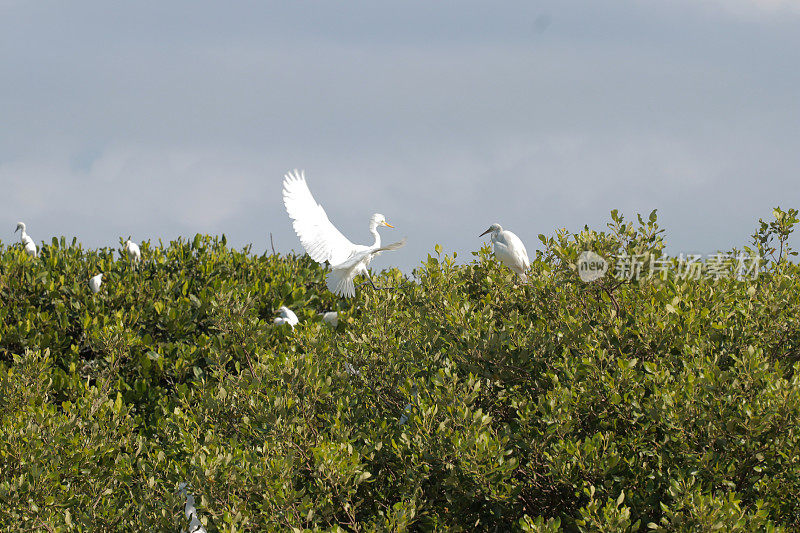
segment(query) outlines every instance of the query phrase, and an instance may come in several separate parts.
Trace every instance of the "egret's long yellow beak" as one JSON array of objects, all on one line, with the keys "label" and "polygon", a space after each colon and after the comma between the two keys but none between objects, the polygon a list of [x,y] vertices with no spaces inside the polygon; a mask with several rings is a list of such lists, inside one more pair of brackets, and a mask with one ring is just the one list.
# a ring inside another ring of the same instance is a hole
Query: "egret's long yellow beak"
[{"label": "egret's long yellow beak", "polygon": [[389,223],[384,221],[384,223],[383,224],[388,227],[393,228],[394,228],[394,226],[390,224]]}]

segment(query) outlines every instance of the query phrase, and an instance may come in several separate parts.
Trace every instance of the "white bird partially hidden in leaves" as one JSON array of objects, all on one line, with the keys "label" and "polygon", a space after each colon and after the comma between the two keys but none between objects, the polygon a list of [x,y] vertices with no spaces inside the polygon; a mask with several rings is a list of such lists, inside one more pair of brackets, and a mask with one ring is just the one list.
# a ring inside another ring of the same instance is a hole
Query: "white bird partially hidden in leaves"
[{"label": "white bird partially hidden in leaves", "polygon": [[499,224],[492,224],[481,236],[491,233],[491,239],[494,255],[504,264],[517,274],[523,282],[527,281],[526,271],[529,267],[530,263],[527,252],[523,243],[514,233],[508,230],[504,230]]},{"label": "white bird partially hidden in leaves", "polygon": [[330,326],[335,329],[338,325],[338,313],[334,311],[328,311],[330,312],[319,313],[324,323],[328,324]]},{"label": "white bird partially hidden in leaves", "polygon": [[141,261],[141,252],[139,246],[135,243],[128,239],[125,244],[124,249],[128,255],[130,261],[135,263]]},{"label": "white bird partially hidden in leaves", "polygon": [[26,253],[32,257],[36,257],[38,253],[37,247],[35,243],[31,237],[27,234],[26,229],[26,225],[22,222],[18,222],[16,227],[15,232],[21,230],[21,241],[24,246]]},{"label": "white bird partially hidden in leaves", "polygon": [[103,272],[92,277],[89,281],[89,285],[93,293],[98,293],[102,282]]},{"label": "white bird partially hidden in leaves", "polygon": [[383,251],[398,249],[406,244],[406,239],[381,247],[381,238],[376,228],[383,226],[392,227],[382,214],[373,214],[370,220],[369,229],[375,239],[372,245],[356,245],[349,240],[330,222],[323,207],[316,202],[309,189],[303,173],[296,170],[286,174],[283,183],[283,194],[284,204],[303,247],[311,258],[320,263],[329,262],[332,269],[327,278],[327,288],[335,294],[346,297],[355,297],[354,278],[359,274],[363,274],[376,290],[377,288],[369,277],[367,267],[374,256]]},{"label": "white bird partially hidden in leaves", "polygon": [[188,492],[189,485],[185,481],[179,484],[177,493],[186,496],[186,501],[184,507],[184,511],[186,518],[189,522],[188,530],[183,530],[182,533],[186,531],[186,533],[206,533],[206,530],[199,519],[195,505],[195,498],[192,494]]},{"label": "white bird partially hidden in leaves", "polygon": [[277,312],[281,316],[275,317],[274,322],[276,325],[280,325],[289,324],[293,330],[295,325],[299,324],[299,320],[295,313],[292,310],[285,306],[281,306]]}]

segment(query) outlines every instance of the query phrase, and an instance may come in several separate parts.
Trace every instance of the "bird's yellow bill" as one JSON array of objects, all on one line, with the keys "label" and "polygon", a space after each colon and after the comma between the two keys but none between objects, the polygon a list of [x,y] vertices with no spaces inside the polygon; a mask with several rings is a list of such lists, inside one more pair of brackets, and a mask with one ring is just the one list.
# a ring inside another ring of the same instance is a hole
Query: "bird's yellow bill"
[{"label": "bird's yellow bill", "polygon": [[389,223],[384,221],[384,225],[391,228],[394,228],[394,226],[390,224]]}]

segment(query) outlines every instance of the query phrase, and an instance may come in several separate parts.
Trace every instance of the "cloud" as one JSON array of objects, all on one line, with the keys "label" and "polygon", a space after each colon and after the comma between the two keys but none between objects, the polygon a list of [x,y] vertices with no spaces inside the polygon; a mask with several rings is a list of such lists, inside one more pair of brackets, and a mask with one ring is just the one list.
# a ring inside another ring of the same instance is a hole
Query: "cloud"
[{"label": "cloud", "polygon": [[711,8],[713,12],[735,17],[743,21],[760,23],[774,21],[777,17],[788,16],[795,20],[800,13],[800,1],[796,0],[705,0],[697,3],[696,7],[701,7]]},{"label": "cloud", "polygon": [[495,221],[517,232],[532,250],[538,233],[552,233],[557,228],[603,227],[612,208],[631,214],[659,209],[676,250],[709,249],[741,243],[776,202],[798,204],[793,180],[800,168],[795,142],[800,109],[796,96],[799,35],[783,17],[768,15],[739,20],[709,3],[654,4],[634,2],[557,3],[412,3],[399,8],[369,3],[340,6],[249,2],[233,8],[210,3],[176,4],[145,3],[113,9],[102,3],[0,5],[0,70],[13,73],[0,88],[0,188],[0,225],[26,220],[33,236],[76,235],[88,246],[116,244],[118,237],[165,239],[202,232],[225,233],[237,247],[249,242],[264,251],[271,232],[280,251],[300,248],[280,202],[280,182],[287,169],[305,168],[312,190],[336,225],[355,242],[368,242],[366,222],[373,211],[383,212],[398,229],[385,237],[409,235],[409,247],[376,260],[375,265],[413,267],[438,243],[462,256],[481,245],[477,235]]},{"label": "cloud", "polygon": [[726,2],[718,1],[719,5],[732,9],[741,10],[748,7],[771,11],[790,10],[795,12],[800,11],[800,1],[796,0],[737,0],[739,1]]}]

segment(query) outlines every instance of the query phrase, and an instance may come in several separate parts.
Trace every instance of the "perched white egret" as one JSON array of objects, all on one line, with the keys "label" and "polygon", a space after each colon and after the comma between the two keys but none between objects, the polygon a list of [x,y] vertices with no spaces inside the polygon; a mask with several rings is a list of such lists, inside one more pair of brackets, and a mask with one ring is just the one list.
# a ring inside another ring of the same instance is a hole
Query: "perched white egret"
[{"label": "perched white egret", "polygon": [[277,325],[289,324],[292,329],[299,323],[299,320],[295,313],[292,310],[285,306],[281,306],[277,311],[281,316],[275,318],[273,322]]},{"label": "perched white egret", "polygon": [[375,255],[382,251],[397,249],[405,245],[406,239],[382,247],[380,235],[377,231],[378,226],[392,227],[382,214],[373,214],[370,220],[369,229],[375,240],[371,246],[353,244],[330,222],[324,209],[316,202],[309,189],[303,173],[296,170],[286,174],[283,183],[283,197],[286,210],[293,222],[293,226],[305,250],[312,259],[320,263],[329,262],[332,269],[327,278],[327,286],[330,291],[340,296],[351,297],[355,295],[355,286],[352,280],[359,274],[363,274],[372,286],[377,289],[369,276],[367,266]]},{"label": "perched white egret", "polygon": [[335,329],[338,324],[338,313],[334,311],[330,311],[323,313],[319,313],[324,323],[328,324],[330,326]]},{"label": "perched white egret", "polygon": [[141,261],[141,252],[139,246],[135,243],[128,239],[125,244],[124,248],[128,255],[130,261],[135,263]]},{"label": "perched white egret", "polygon": [[481,236],[491,232],[491,239],[494,255],[520,277],[523,282],[527,281],[527,276],[525,272],[530,267],[530,262],[524,245],[520,239],[512,232],[508,230],[504,230],[499,224],[492,224]]},{"label": "perched white egret", "polygon": [[36,257],[38,254],[37,246],[31,237],[27,234],[26,229],[26,225],[22,222],[18,222],[16,227],[15,232],[21,230],[21,241],[24,246],[26,253],[32,257]]},{"label": "perched white egret", "polygon": [[93,293],[98,293],[102,282],[103,273],[101,273],[89,279],[89,285]]}]

